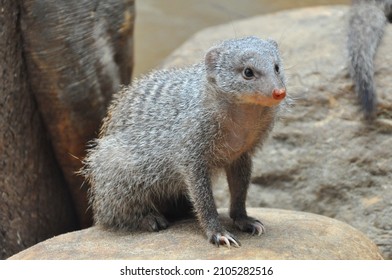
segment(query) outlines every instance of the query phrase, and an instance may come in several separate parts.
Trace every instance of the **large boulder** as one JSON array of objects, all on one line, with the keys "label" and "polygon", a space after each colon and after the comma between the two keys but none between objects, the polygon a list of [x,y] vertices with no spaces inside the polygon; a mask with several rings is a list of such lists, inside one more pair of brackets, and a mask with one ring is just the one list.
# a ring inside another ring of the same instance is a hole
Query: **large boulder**
[{"label": "large boulder", "polygon": [[64,178],[55,158],[34,98],[31,92],[25,63],[19,23],[20,5],[17,1],[8,1],[0,0],[0,124],[0,260],[8,257],[38,242],[58,234],[77,229],[77,223],[72,201],[67,188]]},{"label": "large boulder", "polygon": [[[349,6],[330,6],[308,8],[281,12],[242,20],[204,30],[196,34],[173,53],[165,62],[163,67],[181,66],[193,63],[202,59],[205,52],[212,44],[227,38],[254,35],[264,38],[273,38],[279,43],[289,81],[287,86],[288,92],[295,100],[295,107],[288,110],[277,124],[270,138],[254,161],[253,183],[249,192],[248,205],[255,207],[269,207],[300,210],[321,214],[346,222],[367,234],[379,247],[385,258],[392,259],[392,102],[392,53],[390,49],[392,42],[392,25],[386,26],[385,34],[375,59],[375,77],[378,100],[378,118],[372,125],[366,125],[362,117],[354,90],[352,81],[349,77],[346,44]],[[215,193],[218,206],[225,207],[229,206],[227,182],[222,178],[216,186]]]},{"label": "large boulder", "polygon": [[120,84],[129,82],[133,63],[132,40],[134,16],[134,0],[120,0],[98,1],[80,0],[58,1],[35,0],[15,1],[0,0],[0,155],[0,260],[52,236],[91,225],[91,217],[87,202],[87,184],[83,185],[83,178],[74,174],[81,166],[81,160],[85,153],[86,142],[92,139],[96,135],[112,94],[117,91]]},{"label": "large boulder", "polygon": [[21,14],[21,29],[24,46],[24,56],[31,90],[34,95],[44,122],[49,134],[54,151],[71,193],[80,225],[84,227],[90,226],[92,221],[87,201],[87,184],[83,184],[83,177],[75,175],[82,165],[81,160],[85,157],[86,143],[96,136],[113,93],[117,92],[121,84],[129,84],[131,77],[133,62],[133,44],[134,0],[119,0],[101,1],[79,0],[57,1],[35,0],[27,0],[22,3]]},{"label": "large boulder", "polygon": [[362,233],[346,224],[330,218],[313,214],[282,210],[249,208],[249,214],[262,219],[267,226],[267,233],[261,236],[252,236],[234,229],[230,218],[225,214],[227,210],[220,211],[223,224],[241,239],[242,246],[238,248],[217,248],[209,244],[197,222],[192,219],[184,220],[174,223],[166,230],[158,232],[139,232],[133,233],[109,232],[96,227],[61,235],[40,243],[9,258],[14,260],[41,259],[58,259],[62,260],[71,259],[136,259],[143,260],[176,259],[298,259],[382,259],[377,246]]}]

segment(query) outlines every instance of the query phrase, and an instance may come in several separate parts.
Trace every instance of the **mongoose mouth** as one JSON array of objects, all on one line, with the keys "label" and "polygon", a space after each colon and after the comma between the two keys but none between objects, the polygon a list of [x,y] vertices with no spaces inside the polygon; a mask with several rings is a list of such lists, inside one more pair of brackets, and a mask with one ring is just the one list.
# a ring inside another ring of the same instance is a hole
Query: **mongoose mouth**
[{"label": "mongoose mouth", "polygon": [[276,89],[272,92],[272,96],[266,96],[259,93],[248,94],[244,95],[240,98],[243,102],[248,103],[264,106],[270,107],[278,105],[285,97],[286,93],[285,89]]}]

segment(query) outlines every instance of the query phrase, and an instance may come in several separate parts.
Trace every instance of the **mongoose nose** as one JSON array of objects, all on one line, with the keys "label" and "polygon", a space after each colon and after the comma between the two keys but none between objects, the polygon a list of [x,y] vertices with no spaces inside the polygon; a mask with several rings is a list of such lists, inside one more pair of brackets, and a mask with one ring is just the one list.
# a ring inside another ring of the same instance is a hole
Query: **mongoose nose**
[{"label": "mongoose nose", "polygon": [[274,89],[272,93],[272,95],[273,99],[278,100],[283,100],[285,98],[286,94],[286,89],[282,88],[283,89]]}]

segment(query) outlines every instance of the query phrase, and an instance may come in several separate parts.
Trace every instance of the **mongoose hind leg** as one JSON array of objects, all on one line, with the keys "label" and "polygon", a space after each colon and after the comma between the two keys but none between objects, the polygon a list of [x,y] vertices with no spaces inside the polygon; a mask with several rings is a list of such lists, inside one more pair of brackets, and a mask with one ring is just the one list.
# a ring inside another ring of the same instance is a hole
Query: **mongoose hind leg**
[{"label": "mongoose hind leg", "polygon": [[[184,218],[188,218],[192,217],[192,207],[191,203],[185,194],[180,194],[173,197],[169,196],[165,199],[162,199],[154,202],[153,210],[147,214],[141,219],[140,228],[150,231],[157,231],[165,229],[169,227],[170,221],[174,221],[179,220]],[[165,193],[168,194],[170,190],[166,189]]]},{"label": "mongoose hind leg", "polygon": [[154,232],[168,228],[169,224],[169,223],[164,216],[157,212],[150,212],[142,218],[140,224],[140,228],[145,230],[152,231],[156,231]]},{"label": "mongoose hind leg", "polygon": [[233,220],[235,225],[242,231],[249,232],[253,235],[255,234],[260,235],[265,232],[265,227],[262,222],[254,218],[248,216],[246,212],[245,204],[247,192],[249,185],[251,174],[252,163],[250,155],[248,153],[244,153],[241,157],[236,160],[226,167],[226,173],[230,191],[231,198],[230,211],[230,216]]}]

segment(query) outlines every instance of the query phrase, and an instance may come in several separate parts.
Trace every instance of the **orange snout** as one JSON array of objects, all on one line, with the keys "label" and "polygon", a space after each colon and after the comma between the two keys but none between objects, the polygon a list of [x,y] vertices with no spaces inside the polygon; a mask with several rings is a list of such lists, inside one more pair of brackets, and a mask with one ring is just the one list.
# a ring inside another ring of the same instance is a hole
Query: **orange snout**
[{"label": "orange snout", "polygon": [[275,89],[273,90],[271,95],[270,96],[266,96],[262,94],[258,93],[249,94],[245,94],[240,98],[243,102],[248,103],[264,106],[266,106],[270,107],[278,105],[286,96],[286,91],[285,87],[280,89]]},{"label": "orange snout", "polygon": [[279,101],[284,99],[286,95],[286,91],[283,87],[283,89],[274,89],[272,93],[272,95],[273,99],[278,100],[279,100]]}]

